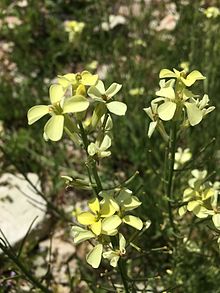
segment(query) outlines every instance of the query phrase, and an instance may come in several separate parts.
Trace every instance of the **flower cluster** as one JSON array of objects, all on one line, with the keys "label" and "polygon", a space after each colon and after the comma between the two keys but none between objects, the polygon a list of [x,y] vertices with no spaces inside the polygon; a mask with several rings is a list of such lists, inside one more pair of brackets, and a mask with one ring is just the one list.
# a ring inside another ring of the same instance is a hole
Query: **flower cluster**
[{"label": "flower cluster", "polygon": [[188,181],[189,187],[184,190],[183,197],[183,205],[179,209],[179,215],[182,216],[188,211],[193,213],[196,217],[201,218],[207,218],[208,216],[212,216],[212,220],[214,225],[216,229],[220,230],[220,209],[218,206],[218,198],[220,187],[220,182],[216,181],[214,184],[207,180],[207,170],[201,171],[196,169],[191,172],[193,177]]},{"label": "flower cluster", "polygon": [[157,98],[153,99],[151,103],[151,107],[145,108],[145,111],[152,121],[149,127],[148,136],[150,137],[156,128],[157,128],[162,135],[166,138],[166,133],[163,125],[163,121],[180,121],[184,125],[189,125],[194,126],[200,123],[205,116],[209,113],[215,109],[215,107],[209,107],[209,98],[206,94],[201,98],[188,89],[198,80],[203,80],[206,78],[199,71],[195,70],[188,74],[184,70],[180,71],[173,69],[173,71],[166,69],[161,69],[159,76],[162,80],[160,82],[160,89],[156,92]]},{"label": "flower cluster", "polygon": [[[89,125],[86,126],[95,128],[101,120],[104,124],[103,120],[104,115],[108,114],[104,129],[110,125],[110,114],[121,115],[125,115],[127,108],[126,104],[118,101],[114,101],[113,97],[118,93],[122,86],[117,83],[113,83],[106,91],[102,81],[98,79],[98,75],[94,75],[87,71],[84,71],[80,73],[69,73],[62,76],[58,75],[57,83],[50,86],[49,92],[50,104],[48,105],[38,105],[31,108],[28,112],[28,124],[31,125],[48,113],[51,116],[44,128],[44,138],[47,140],[57,141],[61,139],[64,130],[72,136],[79,133],[79,128],[77,122],[86,116],[89,105],[94,106],[94,110],[91,117]],[[111,140],[109,136],[98,137],[96,142],[89,146],[89,152],[91,156],[98,154],[99,157],[104,157],[110,154],[107,150],[111,145]]]},{"label": "flower cluster", "polygon": [[80,22],[73,20],[71,21],[65,21],[64,24],[65,31],[69,34],[69,40],[70,42],[77,41],[77,40],[80,36],[85,26],[85,24],[84,22]]},{"label": "flower cluster", "polygon": [[[123,223],[131,226],[138,230],[143,229],[143,223],[141,219],[129,213],[141,205],[141,203],[136,196],[134,196],[130,190],[123,188],[124,189],[116,189],[112,191],[104,191],[100,192],[101,201],[96,197],[89,201],[88,202],[88,211],[78,212],[76,214],[77,223],[83,226],[73,226],[72,229],[74,241],[77,244],[90,239],[94,239],[95,245],[93,249],[87,254],[86,259],[89,264],[94,268],[98,268],[100,264],[102,256],[110,261],[110,265],[115,267],[120,257],[124,255],[126,251],[125,249],[126,241],[123,235],[119,232],[119,228]],[[112,237],[118,237],[119,244],[118,246],[112,241]]]}]

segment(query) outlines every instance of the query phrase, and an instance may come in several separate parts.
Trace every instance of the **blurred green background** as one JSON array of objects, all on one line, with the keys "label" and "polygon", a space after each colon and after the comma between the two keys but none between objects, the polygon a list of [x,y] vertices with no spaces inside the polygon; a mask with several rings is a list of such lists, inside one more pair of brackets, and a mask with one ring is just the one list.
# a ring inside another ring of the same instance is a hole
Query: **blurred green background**
[{"label": "blurred green background", "polygon": [[[142,214],[145,219],[150,218],[152,222],[151,227],[144,237],[145,249],[167,245],[166,238],[169,237],[169,230],[164,232],[161,226],[164,222],[164,204],[160,172],[162,172],[164,157],[164,146],[160,137],[156,132],[150,141],[147,136],[148,118],[142,109],[148,106],[158,87],[159,71],[163,68],[178,68],[188,66],[190,71],[196,68],[206,76],[206,80],[197,85],[195,91],[208,93],[212,104],[217,108],[210,116],[197,127],[191,128],[177,146],[189,147],[195,156],[207,145],[206,149],[192,165],[193,168],[206,168],[211,172],[215,171],[214,179],[219,179],[219,164],[220,160],[219,149],[219,132],[220,116],[218,115],[220,86],[220,16],[217,12],[219,7],[219,0],[192,1],[188,0],[165,1],[155,0],[73,0],[28,0],[10,1],[0,0],[0,120],[1,172],[22,173],[33,172],[39,175],[45,193],[55,206],[60,204],[60,199],[64,193],[64,184],[60,179],[60,174],[65,173],[77,174],[82,171],[81,158],[66,137],[59,143],[45,142],[42,136],[43,120],[31,127],[27,125],[26,113],[31,106],[38,104],[47,104],[49,86],[58,74],[81,71],[85,69],[98,73],[108,86],[113,81],[123,84],[119,98],[128,104],[126,118],[115,118],[114,138],[111,159],[105,161],[101,169],[104,182],[111,182],[113,177],[121,179],[128,178],[138,169],[140,175],[131,186],[143,201]],[[171,292],[202,292],[220,292],[219,287],[220,277],[218,272],[219,262],[219,252],[214,244],[206,245],[208,234],[201,229],[201,237],[198,241],[201,248],[201,255],[194,254],[182,247],[178,259],[172,260],[169,255],[151,254],[147,255],[142,268],[145,273],[153,275],[163,271],[163,285],[168,288],[177,283],[182,285]],[[188,176],[186,171],[175,188],[181,197],[182,187]],[[176,268],[175,277],[165,271],[173,267]],[[88,197],[88,194],[80,194],[79,198]],[[73,204],[72,199],[66,198],[68,204]],[[156,292],[155,279],[151,285]],[[67,21],[76,21],[84,24],[71,23]],[[206,10],[215,5],[216,9]]]}]

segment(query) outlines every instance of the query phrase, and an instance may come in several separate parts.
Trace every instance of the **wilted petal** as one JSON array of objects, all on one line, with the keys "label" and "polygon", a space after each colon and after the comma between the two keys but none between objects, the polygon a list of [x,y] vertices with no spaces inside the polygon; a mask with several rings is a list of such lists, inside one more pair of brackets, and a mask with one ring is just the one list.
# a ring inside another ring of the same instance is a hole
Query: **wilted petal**
[{"label": "wilted petal", "polygon": [[120,116],[126,115],[125,114],[127,110],[127,105],[124,103],[116,101],[111,102],[106,104],[109,111],[114,114]]},{"label": "wilted petal", "polygon": [[38,105],[36,106],[35,106],[29,109],[28,114],[27,112],[28,124],[30,125],[34,123],[38,120],[45,115],[49,113],[49,106],[43,105]]},{"label": "wilted petal", "polygon": [[54,115],[49,119],[44,128],[44,131],[49,139],[53,141],[56,141],[60,140],[63,134],[64,122],[64,116],[62,115]]}]

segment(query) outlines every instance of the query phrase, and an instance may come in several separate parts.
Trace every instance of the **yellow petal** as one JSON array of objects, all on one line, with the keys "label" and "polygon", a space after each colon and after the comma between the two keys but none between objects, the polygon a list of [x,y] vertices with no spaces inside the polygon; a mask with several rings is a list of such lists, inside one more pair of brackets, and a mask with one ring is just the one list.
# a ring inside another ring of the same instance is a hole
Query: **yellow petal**
[{"label": "yellow petal", "polygon": [[98,268],[100,264],[102,255],[103,247],[103,245],[101,244],[96,245],[88,254],[87,253],[86,259],[89,264],[94,268]]},{"label": "yellow petal", "polygon": [[93,233],[97,235],[100,235],[101,233],[101,226],[102,228],[101,220],[100,220],[97,222],[93,223],[90,227]]},{"label": "yellow petal", "polygon": [[64,123],[64,116],[62,115],[54,115],[49,119],[44,128],[44,131],[49,139],[53,141],[57,141],[61,139],[63,133]]},{"label": "yellow petal", "polygon": [[95,223],[96,221],[96,219],[95,215],[91,214],[93,213],[87,212],[83,212],[81,213],[77,216],[77,220],[80,224],[85,225],[91,225]]},{"label": "yellow petal", "polygon": [[166,69],[162,69],[159,74],[159,78],[176,78],[176,74],[170,70]]},{"label": "yellow petal", "polygon": [[100,211],[100,206],[98,198],[97,197],[92,199],[88,202],[88,205],[91,211],[96,214],[96,213]]},{"label": "yellow petal", "polygon": [[122,222],[119,216],[115,215],[114,215],[112,216],[111,216],[107,218],[105,218],[102,222],[102,228],[104,231],[108,231],[115,230],[121,223]]},{"label": "yellow petal", "polygon": [[123,222],[139,230],[141,230],[143,227],[143,223],[140,218],[130,215],[126,215],[123,219]]},{"label": "yellow petal", "polygon": [[49,91],[50,100],[52,104],[56,103],[60,101],[64,95],[65,92],[62,86],[58,84],[53,84],[55,85],[51,85]]},{"label": "yellow petal", "polygon": [[30,109],[29,110],[27,114],[28,120],[28,124],[30,125],[34,123],[42,117],[48,113],[49,113],[49,107],[45,105],[39,105],[35,106]]}]

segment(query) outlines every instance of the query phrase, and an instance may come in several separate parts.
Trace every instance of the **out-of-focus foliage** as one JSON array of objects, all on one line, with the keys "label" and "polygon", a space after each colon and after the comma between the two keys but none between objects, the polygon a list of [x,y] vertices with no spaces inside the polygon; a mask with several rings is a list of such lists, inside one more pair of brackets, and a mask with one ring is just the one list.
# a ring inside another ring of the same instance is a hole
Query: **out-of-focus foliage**
[{"label": "out-of-focus foliage", "polygon": [[[146,251],[146,259],[136,259],[137,267],[136,278],[150,277],[142,285],[159,293],[158,288],[172,290],[176,292],[202,292],[218,292],[220,279],[219,272],[219,250],[207,231],[200,223],[194,227],[194,221],[191,217],[193,231],[188,231],[188,222],[177,218],[182,224],[181,238],[187,232],[192,234],[190,241],[179,246],[174,259],[170,249],[167,245],[172,237],[166,223],[168,215],[163,211],[167,203],[163,196],[163,184],[161,177],[164,158],[164,144],[157,133],[149,140],[147,136],[148,123],[146,115],[142,109],[149,105],[158,87],[158,74],[161,68],[174,68],[180,69],[188,67],[190,72],[196,68],[206,76],[206,81],[200,82],[201,92],[208,93],[216,110],[199,126],[190,130],[188,134],[181,139],[178,146],[183,148],[188,147],[196,159],[191,162],[191,167],[217,172],[212,181],[219,180],[220,146],[219,134],[220,114],[218,116],[220,84],[220,21],[218,0],[177,0],[173,1],[147,0],[115,0],[111,1],[91,0],[16,0],[12,1],[1,0],[0,7],[0,119],[1,173],[8,171],[24,173],[32,171],[39,174],[45,193],[55,206],[61,205],[64,186],[59,176],[68,170],[77,175],[81,167],[80,163],[82,159],[72,146],[66,136],[61,143],[44,142],[41,129],[47,120],[43,120],[31,127],[27,125],[26,111],[33,105],[47,103],[49,86],[58,74],[62,75],[68,72],[81,72],[84,68],[96,73],[105,81],[107,86],[116,81],[123,85],[118,97],[128,105],[126,119],[115,118],[117,126],[114,130],[114,142],[112,150],[112,161],[106,162],[102,170],[103,181],[109,182],[115,173],[120,181],[130,176],[138,169],[141,175],[128,187],[139,193],[142,204],[140,212],[150,218],[152,225],[143,236],[143,242],[138,244]],[[186,170],[183,176],[178,175],[175,188],[180,200],[191,170]],[[87,280],[89,285],[95,282],[95,272],[83,267],[80,277]],[[150,251],[154,247],[165,247],[162,251]],[[106,292],[101,289],[93,292]],[[200,151],[205,147],[205,152]]]}]

